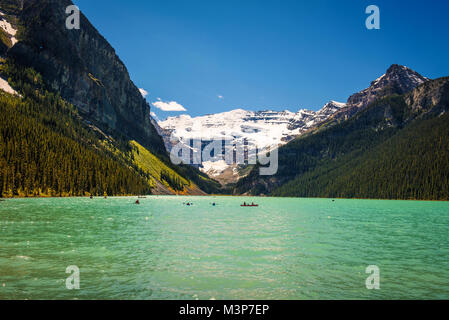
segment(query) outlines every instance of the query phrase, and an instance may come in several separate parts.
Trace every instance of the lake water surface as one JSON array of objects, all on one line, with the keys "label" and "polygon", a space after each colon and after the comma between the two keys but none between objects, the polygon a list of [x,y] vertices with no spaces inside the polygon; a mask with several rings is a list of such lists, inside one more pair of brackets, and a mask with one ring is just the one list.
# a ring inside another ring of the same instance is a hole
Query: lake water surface
[{"label": "lake water surface", "polygon": [[[449,299],[449,202],[439,202],[344,200],[256,198],[218,197],[155,197],[140,199],[141,205],[134,204],[136,198],[13,199],[0,202],[0,299]],[[380,269],[380,290],[366,290],[365,281],[368,276],[365,272],[368,265],[377,265]],[[73,265],[80,267],[80,290],[66,290],[66,268]],[[261,205],[257,208],[240,208],[242,201],[256,201]],[[191,208],[182,204],[192,200],[194,204]]]}]

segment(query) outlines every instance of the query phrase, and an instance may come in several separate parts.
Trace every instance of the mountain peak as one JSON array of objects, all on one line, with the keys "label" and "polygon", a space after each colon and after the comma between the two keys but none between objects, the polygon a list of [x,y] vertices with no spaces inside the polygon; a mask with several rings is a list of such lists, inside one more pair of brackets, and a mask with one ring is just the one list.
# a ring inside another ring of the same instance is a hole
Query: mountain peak
[{"label": "mountain peak", "polygon": [[337,101],[332,100],[325,105],[327,106],[336,106],[334,107],[342,108],[346,106],[346,103],[337,102]]},{"label": "mountain peak", "polygon": [[403,65],[393,64],[388,69],[385,74],[372,82],[371,83],[370,87],[355,94],[348,99],[348,105],[357,109],[364,108],[377,99],[387,95],[396,94],[404,94],[414,89],[423,83],[429,80],[428,78],[424,77],[415,71]]},{"label": "mountain peak", "polygon": [[405,93],[413,89],[419,85],[429,80],[428,78],[424,77],[415,71],[403,65],[393,64],[388,68],[386,73],[371,83],[371,86],[389,86],[393,85],[397,86],[401,89],[401,93]]},{"label": "mountain peak", "polygon": [[397,64],[393,64],[388,68],[387,73],[388,74],[395,73],[407,70],[409,70],[414,71],[409,68],[405,66]]}]

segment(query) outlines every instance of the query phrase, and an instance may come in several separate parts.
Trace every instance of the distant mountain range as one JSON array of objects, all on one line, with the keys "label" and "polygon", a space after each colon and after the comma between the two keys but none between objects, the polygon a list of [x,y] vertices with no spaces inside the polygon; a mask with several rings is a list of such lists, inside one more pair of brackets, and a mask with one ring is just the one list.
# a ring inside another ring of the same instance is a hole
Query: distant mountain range
[{"label": "distant mountain range", "polygon": [[[296,137],[315,128],[319,124],[328,119],[334,114],[346,106],[347,104],[331,101],[317,112],[303,109],[295,113],[288,111],[260,111],[256,112],[239,109],[227,112],[191,118],[188,114],[175,117],[170,117],[164,121],[157,122],[161,129],[159,131],[170,151],[171,146],[180,138],[187,139],[198,139],[204,141],[209,141],[214,139],[235,141],[241,143],[245,140],[249,142],[248,146],[249,150],[257,148],[261,149],[271,146],[277,147],[287,143]],[[235,164],[227,164],[222,160],[216,161],[206,161],[202,163],[201,170],[213,178],[223,182],[236,182],[240,176],[240,172]],[[173,141],[169,143],[171,136]]]},{"label": "distant mountain range", "polygon": [[279,170],[275,176],[260,177],[256,166],[246,177],[239,180],[234,192],[240,194],[304,197],[376,198],[385,199],[412,199],[449,200],[449,98],[449,78],[430,80],[403,66],[394,65],[388,69],[387,73],[372,83],[369,88],[349,98],[347,106],[338,111],[316,129],[298,138],[279,149]]},{"label": "distant mountain range", "polygon": [[[429,79],[404,66],[392,65],[385,74],[373,81],[369,87],[351,96],[346,103],[331,101],[316,112],[303,109],[295,113],[288,111],[263,111],[255,112],[239,109],[227,112],[191,118],[188,114],[170,118],[157,124],[162,128],[159,132],[162,136],[169,151],[172,144],[177,142],[175,138],[210,140],[215,138],[236,141],[248,140],[254,143],[249,145],[249,149],[260,148],[271,146],[278,147],[287,143],[300,136],[313,131],[324,126],[330,126],[350,118],[358,112],[362,111],[371,103],[380,98],[395,94],[403,94],[415,88]],[[200,169],[211,177],[223,183],[237,182],[242,177],[242,171],[234,164],[227,164],[222,160],[204,161]],[[169,142],[171,136],[173,141]]]}]

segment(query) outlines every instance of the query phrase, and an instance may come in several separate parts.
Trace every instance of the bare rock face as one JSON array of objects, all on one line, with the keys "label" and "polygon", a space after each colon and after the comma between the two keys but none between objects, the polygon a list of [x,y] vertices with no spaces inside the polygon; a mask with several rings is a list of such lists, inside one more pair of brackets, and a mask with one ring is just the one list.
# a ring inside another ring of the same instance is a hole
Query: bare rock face
[{"label": "bare rock face", "polygon": [[333,101],[329,101],[323,108],[316,112],[308,110],[301,110],[296,113],[294,117],[290,123],[289,128],[291,130],[299,129],[300,133],[304,133],[313,129],[317,128],[320,124],[328,119],[343,108],[346,107],[346,104]]},{"label": "bare rock face", "polygon": [[449,111],[449,77],[445,77],[431,81],[430,81],[420,86],[405,96],[405,100],[406,104],[410,107],[413,113],[427,113],[440,114],[445,113]]},{"label": "bare rock face", "polygon": [[407,67],[394,64],[389,68],[385,74],[371,83],[370,87],[362,91],[351,96],[348,100],[348,105],[359,109],[363,109],[375,100],[391,94],[403,94],[412,90],[421,84],[429,80]]},{"label": "bare rock face", "polygon": [[151,122],[154,127],[159,135],[161,136],[164,142],[164,145],[168,153],[170,153],[173,147],[177,142],[178,141],[171,141],[171,135],[172,131],[170,130],[165,129],[159,126],[159,125],[156,120],[152,117],[150,117]]},{"label": "bare rock face", "polygon": [[[74,4],[69,0],[27,0],[22,10],[14,10],[21,27],[19,42],[8,51],[8,57],[14,58],[22,65],[33,67],[38,72],[47,80],[47,85],[53,90],[60,93],[62,97],[76,106],[84,118],[95,123],[104,130],[118,133],[136,140],[155,151],[161,153],[165,152],[162,140],[151,123],[150,118],[150,108],[131,79],[125,66],[111,46],[90,23],[85,16],[81,14],[81,21],[80,30],[67,30],[66,25],[66,7]],[[14,1],[1,0],[1,4]]]},{"label": "bare rock face", "polygon": [[413,70],[407,67],[395,64],[393,64],[384,75],[373,81],[369,87],[349,97],[346,107],[343,108],[332,116],[331,119],[339,121],[348,119],[358,112],[365,109],[369,105],[378,99],[395,94],[401,95],[409,92],[429,80]]}]

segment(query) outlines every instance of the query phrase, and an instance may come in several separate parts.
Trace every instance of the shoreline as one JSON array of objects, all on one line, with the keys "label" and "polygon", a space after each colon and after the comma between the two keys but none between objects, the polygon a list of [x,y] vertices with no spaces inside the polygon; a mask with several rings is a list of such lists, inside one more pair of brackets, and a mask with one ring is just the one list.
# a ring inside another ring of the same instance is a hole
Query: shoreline
[{"label": "shoreline", "polygon": [[[127,198],[150,197],[198,197],[219,197],[226,198],[224,197],[239,198],[257,198],[264,199],[262,198],[273,199],[312,199],[335,200],[355,200],[378,201],[404,201],[427,202],[449,202],[449,200],[437,200],[415,199],[390,199],[368,198],[340,198],[318,197],[282,197],[260,196],[236,195],[220,195],[213,194],[209,195],[133,195],[111,196],[107,196],[107,198]],[[90,196],[62,196],[58,197],[46,196],[30,197],[22,196],[17,196],[11,197],[0,198],[0,202],[9,200],[20,199],[71,199],[69,198],[78,199],[90,199]],[[104,196],[94,196],[93,199],[104,199]]]}]

